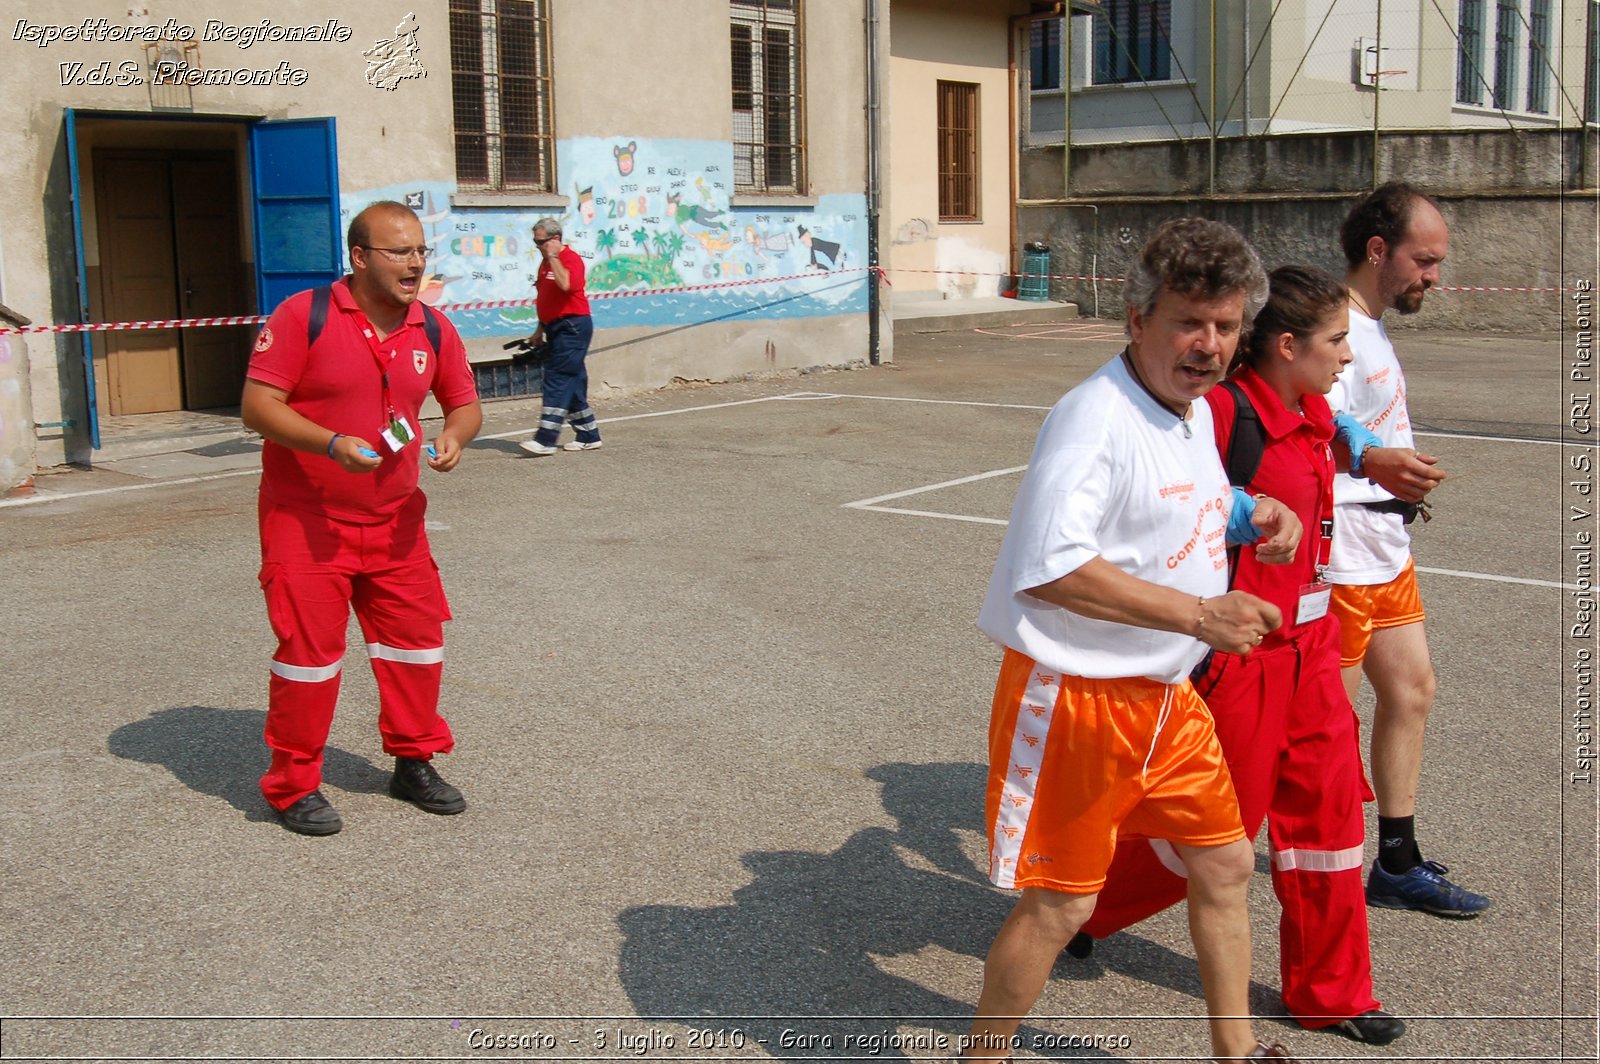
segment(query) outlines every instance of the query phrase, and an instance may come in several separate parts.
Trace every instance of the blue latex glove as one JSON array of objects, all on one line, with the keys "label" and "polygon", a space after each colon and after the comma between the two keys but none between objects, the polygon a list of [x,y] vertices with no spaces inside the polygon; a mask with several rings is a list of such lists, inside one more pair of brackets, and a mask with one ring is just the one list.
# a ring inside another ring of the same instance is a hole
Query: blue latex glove
[{"label": "blue latex glove", "polygon": [[1232,490],[1233,496],[1233,504],[1230,514],[1225,537],[1226,543],[1231,546],[1253,544],[1260,538],[1261,532],[1251,523],[1256,507],[1255,500],[1244,489],[1234,486]]},{"label": "blue latex glove", "polygon": [[1342,411],[1334,416],[1333,421],[1337,438],[1345,441],[1350,453],[1350,471],[1352,475],[1360,476],[1361,460],[1364,451],[1369,447],[1382,447],[1381,439],[1352,416]]}]

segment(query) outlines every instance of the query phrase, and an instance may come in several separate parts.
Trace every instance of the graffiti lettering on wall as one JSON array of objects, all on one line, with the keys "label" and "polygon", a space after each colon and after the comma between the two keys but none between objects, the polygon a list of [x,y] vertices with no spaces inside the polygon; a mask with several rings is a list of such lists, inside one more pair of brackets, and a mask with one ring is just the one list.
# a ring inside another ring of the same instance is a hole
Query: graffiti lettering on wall
[{"label": "graffiti lettering on wall", "polygon": [[[864,196],[824,196],[802,210],[735,206],[731,201],[732,151],[726,142],[616,138],[577,138],[556,143],[559,185],[569,199],[565,208],[452,208],[453,185],[439,181],[341,193],[344,222],[373,200],[394,198],[413,207],[422,219],[426,241],[438,248],[424,281],[422,299],[431,304],[520,299],[530,297],[538,259],[530,234],[534,222],[549,215],[561,221],[565,241],[586,260],[590,293],[683,288],[684,292],[599,300],[593,304],[597,327],[676,324],[740,316],[757,320],[866,312],[866,275],[852,273],[828,282],[828,274],[865,263],[866,228]],[[459,311],[451,316],[467,337],[505,336],[532,331],[533,308]],[[730,281],[757,283],[699,291],[694,287]]]}]

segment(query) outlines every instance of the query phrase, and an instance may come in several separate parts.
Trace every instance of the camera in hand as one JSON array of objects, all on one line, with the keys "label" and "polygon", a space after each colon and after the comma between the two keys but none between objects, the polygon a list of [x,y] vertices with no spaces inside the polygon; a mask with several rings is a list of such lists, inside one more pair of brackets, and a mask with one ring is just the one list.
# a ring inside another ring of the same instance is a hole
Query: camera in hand
[{"label": "camera in hand", "polygon": [[510,363],[514,366],[541,365],[546,361],[549,352],[549,341],[541,341],[535,345],[532,336],[515,339],[503,345],[503,349],[513,351]]}]

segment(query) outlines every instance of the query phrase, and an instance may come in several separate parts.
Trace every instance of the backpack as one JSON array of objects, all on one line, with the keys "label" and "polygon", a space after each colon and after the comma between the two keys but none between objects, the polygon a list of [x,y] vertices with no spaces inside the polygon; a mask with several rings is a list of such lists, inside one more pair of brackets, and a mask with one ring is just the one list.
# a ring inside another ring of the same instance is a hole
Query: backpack
[{"label": "backpack", "polygon": [[1232,423],[1227,427],[1225,435],[1224,465],[1230,484],[1247,489],[1259,469],[1265,450],[1267,434],[1258,412],[1239,384],[1231,379],[1222,381],[1222,385],[1232,397],[1234,410]]},{"label": "backpack", "polygon": [[[326,324],[332,300],[331,285],[324,285],[313,289],[307,324],[307,351],[316,342]],[[442,339],[442,329],[439,316],[430,306],[423,304],[424,330],[435,357],[439,355]]]},{"label": "backpack", "polygon": [[[1231,422],[1217,420],[1217,425],[1224,430],[1223,463],[1230,485],[1247,489],[1259,469],[1265,451],[1267,434],[1256,408],[1237,382],[1229,379],[1223,381],[1221,386],[1227,390],[1233,401],[1233,416]],[[1201,689],[1215,659],[1215,650],[1209,650],[1191,672],[1190,678],[1203,697],[1215,686],[1215,681]],[[1228,546],[1229,591],[1233,587],[1240,551],[1238,546]]]}]

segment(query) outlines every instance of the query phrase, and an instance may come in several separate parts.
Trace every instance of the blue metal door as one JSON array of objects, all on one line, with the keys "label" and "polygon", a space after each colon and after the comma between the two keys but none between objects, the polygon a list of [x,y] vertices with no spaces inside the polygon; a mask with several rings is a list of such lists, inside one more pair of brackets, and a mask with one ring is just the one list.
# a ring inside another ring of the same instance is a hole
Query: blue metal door
[{"label": "blue metal door", "polygon": [[335,122],[332,117],[259,122],[250,127],[250,152],[256,256],[258,313],[269,314],[287,295],[337,279],[342,273]]},{"label": "blue metal door", "polygon": [[[72,222],[76,262],[79,320],[85,323],[89,321],[89,306],[86,265],[82,225],[82,200],[76,132],[76,109],[64,108],[64,133],[70,184]],[[97,412],[92,334],[87,331],[76,334],[81,341],[86,393],[86,420],[92,448],[98,449],[101,445]]]}]

